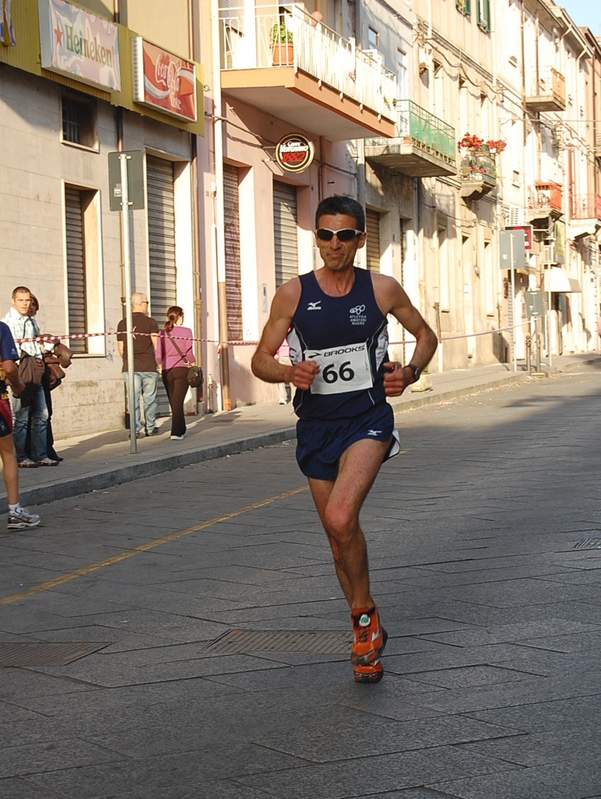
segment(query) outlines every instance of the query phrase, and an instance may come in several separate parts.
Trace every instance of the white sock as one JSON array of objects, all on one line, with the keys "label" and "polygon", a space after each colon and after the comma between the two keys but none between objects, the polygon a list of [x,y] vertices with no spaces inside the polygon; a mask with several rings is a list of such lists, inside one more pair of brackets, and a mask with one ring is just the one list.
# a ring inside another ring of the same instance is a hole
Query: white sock
[{"label": "white sock", "polygon": [[11,504],[8,505],[9,509],[10,512],[14,512],[20,510],[21,508],[20,504],[18,501],[15,505]]}]

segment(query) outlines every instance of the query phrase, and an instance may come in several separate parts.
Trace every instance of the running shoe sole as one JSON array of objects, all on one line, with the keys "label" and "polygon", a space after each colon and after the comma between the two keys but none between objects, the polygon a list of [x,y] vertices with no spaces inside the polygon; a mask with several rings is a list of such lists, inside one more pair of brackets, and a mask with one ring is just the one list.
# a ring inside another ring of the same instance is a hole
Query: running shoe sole
[{"label": "running shoe sole", "polygon": [[42,519],[38,519],[37,521],[29,523],[24,521],[20,521],[8,522],[7,527],[8,530],[15,530],[26,529],[36,527],[40,524],[41,520]]},{"label": "running shoe sole", "polygon": [[384,673],[381,661],[378,660],[370,665],[361,666],[357,664],[354,668],[354,678],[356,682],[373,684],[379,682],[382,678]]}]

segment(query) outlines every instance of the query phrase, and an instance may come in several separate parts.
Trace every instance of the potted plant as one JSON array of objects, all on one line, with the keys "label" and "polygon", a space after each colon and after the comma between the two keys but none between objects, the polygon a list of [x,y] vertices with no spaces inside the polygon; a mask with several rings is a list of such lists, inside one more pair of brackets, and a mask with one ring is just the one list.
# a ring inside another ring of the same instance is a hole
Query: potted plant
[{"label": "potted plant", "polygon": [[279,66],[292,66],[294,62],[293,33],[287,26],[285,22],[280,22],[273,25],[270,32],[270,41],[273,55],[272,64]]}]

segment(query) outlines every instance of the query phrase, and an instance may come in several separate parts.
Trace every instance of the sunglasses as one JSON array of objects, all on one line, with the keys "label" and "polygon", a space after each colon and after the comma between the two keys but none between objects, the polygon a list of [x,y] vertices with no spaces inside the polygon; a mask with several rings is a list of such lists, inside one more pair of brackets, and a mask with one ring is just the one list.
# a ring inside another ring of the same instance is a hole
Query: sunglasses
[{"label": "sunglasses", "polygon": [[364,231],[349,228],[345,228],[337,230],[333,230],[326,228],[318,228],[316,231],[317,238],[323,241],[331,241],[334,235],[336,235],[339,241],[344,242],[351,241],[352,239],[361,235]]}]

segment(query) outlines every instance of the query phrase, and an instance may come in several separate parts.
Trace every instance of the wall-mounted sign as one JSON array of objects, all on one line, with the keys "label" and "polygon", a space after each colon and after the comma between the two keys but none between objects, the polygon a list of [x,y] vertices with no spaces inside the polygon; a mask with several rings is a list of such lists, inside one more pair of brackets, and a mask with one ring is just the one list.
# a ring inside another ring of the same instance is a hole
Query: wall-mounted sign
[{"label": "wall-mounted sign", "polygon": [[134,101],[152,107],[170,115],[193,122],[197,120],[196,105],[196,83],[195,64],[172,54],[146,41],[141,37],[134,37],[132,42],[133,84]]},{"label": "wall-mounted sign", "polygon": [[280,167],[286,171],[295,172],[301,172],[310,166],[314,158],[314,145],[308,138],[300,134],[294,133],[283,137],[277,144],[275,150],[275,158]]},{"label": "wall-mounted sign", "polygon": [[6,46],[16,46],[16,39],[11,17],[11,0],[0,0],[0,43]]},{"label": "wall-mounted sign", "polygon": [[533,249],[533,225],[522,225],[520,226],[510,226],[505,228],[505,230],[523,230],[525,234],[525,249],[529,251]]},{"label": "wall-mounted sign", "polygon": [[41,49],[41,64],[43,68],[91,85],[110,91],[119,91],[121,87],[118,36],[118,27],[62,0],[38,0]]}]

